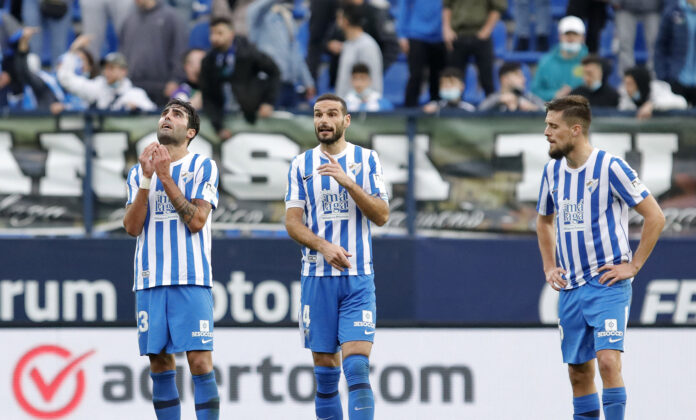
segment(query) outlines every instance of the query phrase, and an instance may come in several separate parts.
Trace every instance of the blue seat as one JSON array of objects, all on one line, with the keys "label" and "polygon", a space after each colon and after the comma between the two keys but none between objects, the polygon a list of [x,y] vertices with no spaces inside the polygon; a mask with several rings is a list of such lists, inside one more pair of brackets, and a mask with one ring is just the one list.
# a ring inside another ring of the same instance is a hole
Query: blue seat
[{"label": "blue seat", "polygon": [[409,76],[408,64],[403,60],[396,60],[387,70],[383,78],[383,97],[396,106],[401,106],[404,102],[405,91]]},{"label": "blue seat", "polygon": [[499,20],[493,30],[491,35],[491,39],[493,43],[493,48],[495,57],[502,58],[507,50],[507,30],[505,25],[503,21]]},{"label": "blue seat", "polygon": [[194,48],[206,50],[210,49],[209,32],[210,28],[209,21],[202,21],[204,22],[197,23],[192,29],[189,36],[189,48]]}]

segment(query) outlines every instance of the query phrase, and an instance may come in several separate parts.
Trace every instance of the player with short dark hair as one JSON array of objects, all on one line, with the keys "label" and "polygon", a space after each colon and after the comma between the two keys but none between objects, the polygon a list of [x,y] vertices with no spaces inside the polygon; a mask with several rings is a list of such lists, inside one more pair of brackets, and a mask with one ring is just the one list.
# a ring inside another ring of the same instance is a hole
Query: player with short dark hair
[{"label": "player with short dark hair", "polygon": [[134,268],[139,347],[141,355],[149,355],[153,385],[153,403],[158,420],[180,420],[180,402],[175,380],[175,360],[173,354],[185,351],[194,384],[194,394],[197,420],[216,420],[219,416],[219,399],[212,361],[213,339],[213,309],[211,257],[211,210],[217,206],[219,174],[214,160],[187,151],[188,145],[199,132],[200,121],[195,109],[187,102],[171,99],[162,112],[158,124],[157,135],[158,141],[147,146],[140,155],[139,162],[129,172],[127,180],[128,196],[124,226],[129,235],[137,237]]},{"label": "player with short dark hair", "polygon": [[[599,397],[594,382],[596,357],[603,383],[603,409],[606,420],[624,420],[626,393],[621,373],[621,360],[632,292],[631,282],[645,263],[658,239],[666,220],[655,199],[624,160],[592,146],[587,138],[592,117],[588,100],[581,96],[571,95],[548,102],[544,134],[550,144],[549,154],[552,159],[544,168],[537,207],[537,233],[546,281],[552,288],[560,292],[558,312],[563,360],[567,364],[573,393],[574,420],[600,419]],[[628,234],[628,208],[634,208],[644,219],[640,242],[634,255],[630,249]]]},{"label": "player with short dark hair", "polygon": [[349,419],[354,420],[372,420],[374,416],[374,398],[369,381],[369,358],[375,333],[376,313],[374,276],[372,260],[371,223],[382,226],[389,217],[388,197],[382,177],[382,169],[376,152],[347,142],[344,133],[352,121],[344,100],[336,95],[326,94],[319,97],[314,106],[314,126],[319,145],[293,158],[288,175],[288,185],[286,197],[286,227],[290,236],[302,245],[301,310],[301,326],[305,347],[312,350],[317,387],[315,406],[317,419],[342,419],[343,415],[338,388],[342,364],[345,377],[349,387]]}]

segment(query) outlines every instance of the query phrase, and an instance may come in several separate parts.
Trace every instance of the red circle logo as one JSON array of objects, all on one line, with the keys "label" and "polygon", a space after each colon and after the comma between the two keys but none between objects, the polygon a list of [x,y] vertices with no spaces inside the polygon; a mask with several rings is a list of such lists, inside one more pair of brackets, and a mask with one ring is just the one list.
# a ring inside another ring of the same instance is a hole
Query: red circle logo
[{"label": "red circle logo", "polygon": [[[20,406],[28,413],[37,418],[60,418],[72,412],[79,404],[84,394],[85,386],[85,378],[84,371],[79,367],[80,363],[96,352],[91,350],[74,358],[68,349],[52,345],[44,345],[32,349],[19,360],[13,374],[13,391]],[[32,398],[36,401],[42,400],[47,405],[54,401],[54,397],[59,393],[66,397],[67,402],[60,407],[45,408],[36,406],[36,402],[30,402],[24,386],[34,386],[37,390],[40,398]],[[47,377],[39,371],[37,364],[43,360],[44,364],[48,363],[48,357],[52,366],[58,366],[58,372],[52,377]],[[74,382],[74,389],[71,396],[67,391],[59,392],[65,383]],[[27,380],[22,381],[25,377],[25,371],[30,368]],[[74,381],[68,381],[74,372]],[[55,363],[56,356],[62,363]]]}]

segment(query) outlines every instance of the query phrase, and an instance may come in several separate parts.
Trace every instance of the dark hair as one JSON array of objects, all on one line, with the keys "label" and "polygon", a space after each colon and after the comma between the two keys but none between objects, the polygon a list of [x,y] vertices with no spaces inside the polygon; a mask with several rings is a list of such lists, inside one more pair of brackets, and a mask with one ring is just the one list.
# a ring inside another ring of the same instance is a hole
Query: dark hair
[{"label": "dark hair", "polygon": [[464,76],[461,70],[455,67],[447,67],[441,71],[439,77],[442,78],[456,78],[460,80],[463,80],[463,76]]},{"label": "dark hair", "polygon": [[591,122],[591,111],[589,101],[585,97],[578,95],[569,95],[564,97],[558,98],[546,103],[546,111],[558,111],[562,112],[562,118],[569,126],[577,124],[581,125],[583,130],[583,134],[587,135],[589,131],[589,127]]},{"label": "dark hair", "polygon": [[90,70],[89,74],[89,78],[93,78],[97,76],[99,73],[99,68],[92,55],[87,48],[83,47],[81,47],[77,49],[80,52],[85,56],[87,63],[89,66]]},{"label": "dark hair", "polygon": [[370,75],[370,71],[368,66],[364,63],[360,62],[361,63],[357,63],[352,67],[351,74],[355,74],[357,73]]},{"label": "dark hair", "polygon": [[603,69],[604,63],[603,59],[597,55],[593,54],[589,54],[582,59],[581,62],[582,65],[595,64],[599,66]]},{"label": "dark hair", "polygon": [[191,53],[195,51],[201,51],[206,52],[206,51],[200,48],[190,48],[183,54],[182,59],[182,63],[185,65],[188,58]]},{"label": "dark hair", "polygon": [[220,24],[224,24],[228,26],[231,29],[233,29],[233,24],[231,19],[227,17],[223,16],[219,16],[211,19],[209,27],[211,28]]},{"label": "dark hair", "polygon": [[521,70],[521,64],[517,62],[504,62],[506,63],[502,64],[499,70],[499,79],[503,77],[504,75]]},{"label": "dark hair", "polygon": [[362,5],[348,4],[344,4],[341,9],[342,10],[343,18],[347,21],[350,26],[359,27],[364,27],[365,15],[364,9]]},{"label": "dark hair", "polygon": [[638,108],[644,104],[644,103],[650,99],[651,89],[650,85],[652,78],[650,72],[646,68],[642,67],[633,67],[628,69],[624,72],[624,76],[631,76],[634,80],[640,93],[640,98],[637,100],[631,98]]},{"label": "dark hair", "polygon": [[342,114],[344,115],[348,114],[347,107],[345,100],[339,96],[331,93],[325,93],[320,96],[316,99],[315,104],[320,102],[323,101],[335,101],[340,102]]},{"label": "dark hair", "polygon": [[[188,117],[187,129],[193,129],[196,131],[196,135],[198,135],[200,128],[200,118],[195,109],[189,102],[185,101],[175,98],[171,98],[164,108],[163,112],[172,107],[180,107],[185,109]],[[188,145],[195,138],[195,134],[194,137],[190,139]]]}]

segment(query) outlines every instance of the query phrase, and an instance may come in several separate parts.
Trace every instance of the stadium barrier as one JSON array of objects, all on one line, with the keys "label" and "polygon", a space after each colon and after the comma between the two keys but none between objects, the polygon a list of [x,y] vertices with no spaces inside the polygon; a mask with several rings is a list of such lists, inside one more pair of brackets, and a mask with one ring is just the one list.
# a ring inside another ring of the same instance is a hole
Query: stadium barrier
[{"label": "stadium barrier", "polygon": [[[371,360],[371,383],[375,394],[377,418],[408,420],[436,419],[441,420],[558,419],[569,418],[572,412],[572,397],[565,366],[561,362],[558,331],[554,329],[379,329]],[[35,328],[31,329],[0,329],[4,343],[0,377],[11,389],[4,388],[2,419],[17,420],[45,418],[79,420],[113,420],[154,418],[147,358],[138,357],[137,336],[134,328]],[[300,347],[300,337],[297,331],[285,328],[244,329],[216,328],[214,362],[221,400],[221,418],[298,420],[312,418],[314,382],[310,353]],[[625,417],[634,420],[693,418],[696,387],[696,329],[629,329],[623,361],[623,370],[629,396]],[[194,418],[192,384],[183,355],[177,355],[180,396],[182,401],[182,418]],[[346,383],[340,384],[345,411]]]}]

